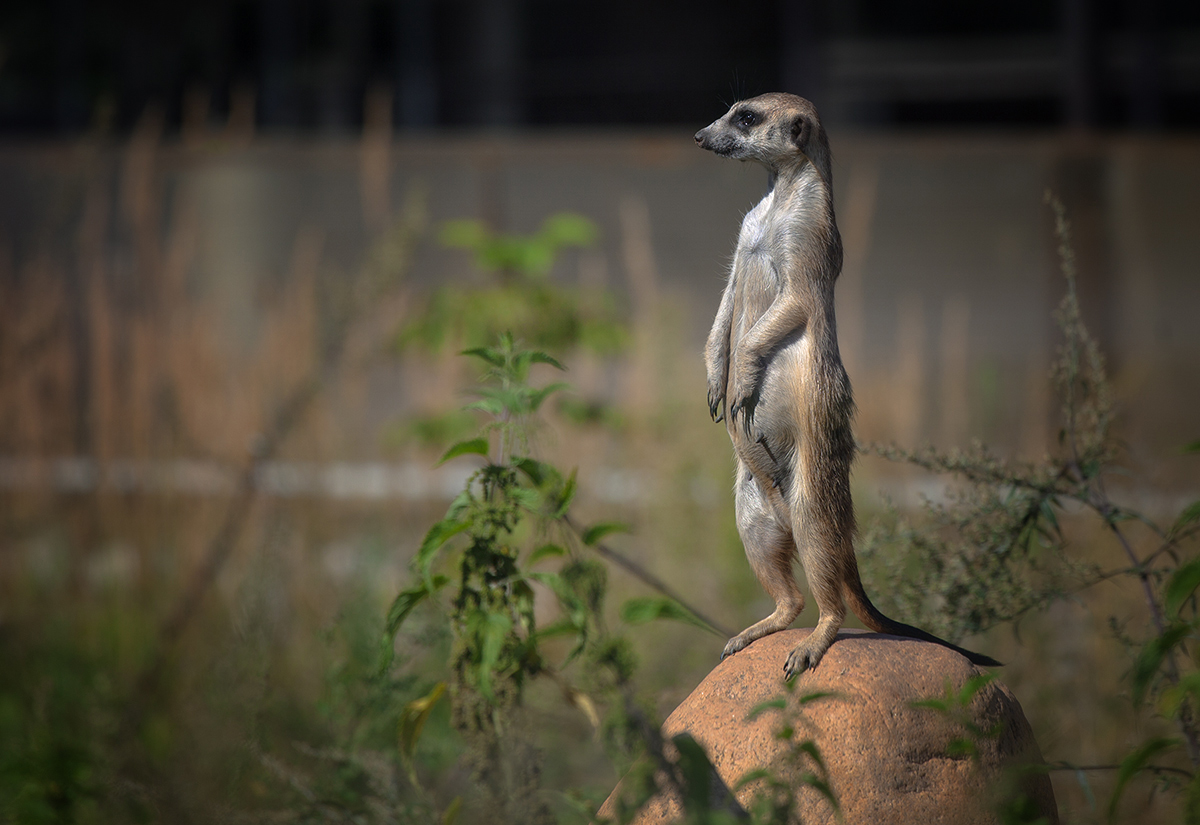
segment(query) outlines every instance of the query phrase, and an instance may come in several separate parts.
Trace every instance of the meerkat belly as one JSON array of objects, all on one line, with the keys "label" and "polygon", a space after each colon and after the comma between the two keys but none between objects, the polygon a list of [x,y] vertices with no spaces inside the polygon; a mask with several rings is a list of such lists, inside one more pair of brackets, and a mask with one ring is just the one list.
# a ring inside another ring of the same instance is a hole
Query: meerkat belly
[{"label": "meerkat belly", "polygon": [[811,372],[812,341],[802,330],[798,330],[769,356],[763,368],[755,417],[756,429],[773,444],[792,445],[798,437],[800,417],[806,413],[802,408],[807,377]]},{"label": "meerkat belly", "polygon": [[[762,359],[754,417],[756,434],[764,436],[773,444],[789,446],[795,442],[804,375],[808,372],[813,348],[803,328],[798,328]],[[750,331],[778,298],[783,286],[775,261],[767,251],[769,245],[760,233],[746,233],[744,226],[735,258],[735,278],[738,288],[735,297],[735,310],[731,333],[731,365],[738,365],[741,345]],[[736,376],[731,368],[729,381],[734,381]]]}]

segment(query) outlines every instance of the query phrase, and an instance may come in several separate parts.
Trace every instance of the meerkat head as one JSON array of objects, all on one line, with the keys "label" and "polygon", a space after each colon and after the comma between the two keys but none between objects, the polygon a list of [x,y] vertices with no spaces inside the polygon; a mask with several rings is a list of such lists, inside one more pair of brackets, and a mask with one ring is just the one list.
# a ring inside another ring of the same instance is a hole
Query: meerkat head
[{"label": "meerkat head", "polygon": [[825,178],[829,179],[829,159],[828,142],[815,108],[809,101],[794,95],[783,93],[771,93],[735,103],[724,116],[696,133],[695,140],[699,146],[724,157],[759,162],[776,174],[788,167],[811,162]]}]

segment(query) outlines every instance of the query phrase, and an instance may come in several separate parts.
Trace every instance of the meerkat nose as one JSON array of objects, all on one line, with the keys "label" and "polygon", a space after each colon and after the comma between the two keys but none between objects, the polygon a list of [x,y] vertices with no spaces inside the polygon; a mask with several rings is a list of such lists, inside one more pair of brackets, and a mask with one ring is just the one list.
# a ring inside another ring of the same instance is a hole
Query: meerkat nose
[{"label": "meerkat nose", "polygon": [[699,145],[703,145],[703,130],[697,132],[694,136],[695,142]]}]

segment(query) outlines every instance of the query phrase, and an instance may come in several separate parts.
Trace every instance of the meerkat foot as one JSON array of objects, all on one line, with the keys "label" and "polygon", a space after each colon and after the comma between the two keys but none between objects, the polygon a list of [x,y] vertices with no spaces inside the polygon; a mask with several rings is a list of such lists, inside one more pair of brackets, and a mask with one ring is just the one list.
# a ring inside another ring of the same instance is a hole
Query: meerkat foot
[{"label": "meerkat foot", "polygon": [[785,678],[790,679],[808,670],[814,669],[819,663],[829,646],[823,645],[813,640],[813,634],[800,643],[789,655],[784,666]]},{"label": "meerkat foot", "polygon": [[747,637],[747,633],[743,633],[730,639],[724,648],[720,658],[721,661],[730,656],[740,651],[750,644],[755,639]]}]

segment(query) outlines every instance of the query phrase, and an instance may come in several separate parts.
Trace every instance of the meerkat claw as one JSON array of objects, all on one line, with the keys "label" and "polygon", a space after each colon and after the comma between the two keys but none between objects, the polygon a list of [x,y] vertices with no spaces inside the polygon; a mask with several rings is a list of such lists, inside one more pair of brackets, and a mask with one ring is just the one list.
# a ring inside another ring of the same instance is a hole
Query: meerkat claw
[{"label": "meerkat claw", "polygon": [[721,408],[724,399],[718,396],[714,396],[710,393],[708,397],[708,403],[710,412],[710,416],[715,423],[720,422],[724,417],[724,413]]}]

